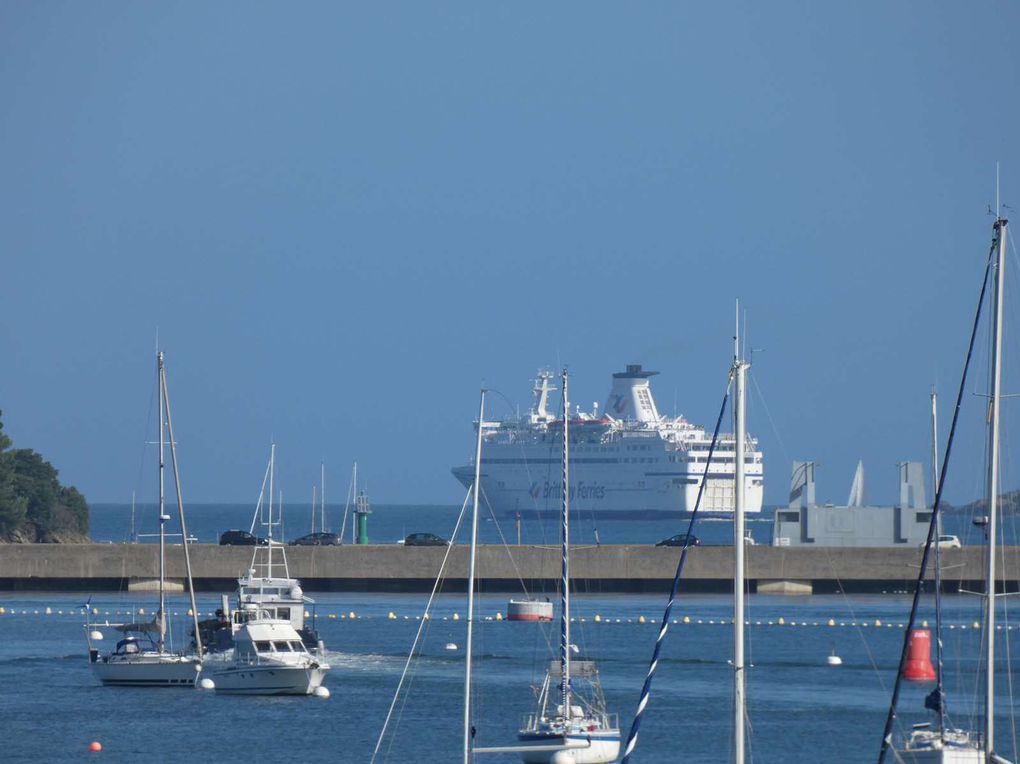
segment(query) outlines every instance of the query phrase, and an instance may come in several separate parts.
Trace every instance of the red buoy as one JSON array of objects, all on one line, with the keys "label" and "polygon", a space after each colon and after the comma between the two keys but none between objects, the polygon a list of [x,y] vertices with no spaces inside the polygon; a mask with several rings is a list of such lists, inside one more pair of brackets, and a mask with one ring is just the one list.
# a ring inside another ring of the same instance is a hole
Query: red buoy
[{"label": "red buoy", "polygon": [[92,752],[99,752],[103,749],[101,743],[97,741],[93,741],[88,745],[88,750]]},{"label": "red buoy", "polygon": [[927,682],[935,680],[936,676],[930,659],[931,647],[931,633],[929,629],[915,629],[911,631],[908,654],[908,658],[903,671],[903,678],[909,681]]}]

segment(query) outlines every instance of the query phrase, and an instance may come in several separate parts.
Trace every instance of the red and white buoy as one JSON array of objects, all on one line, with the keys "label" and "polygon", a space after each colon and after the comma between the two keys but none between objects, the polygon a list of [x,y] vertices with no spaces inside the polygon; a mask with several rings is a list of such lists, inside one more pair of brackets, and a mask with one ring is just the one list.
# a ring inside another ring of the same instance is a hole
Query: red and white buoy
[{"label": "red and white buoy", "polygon": [[530,599],[526,600],[512,600],[508,602],[507,613],[507,621],[551,621],[553,617],[553,604],[548,601]]},{"label": "red and white buoy", "polygon": [[926,682],[935,680],[936,676],[930,659],[931,647],[931,633],[929,629],[915,629],[911,632],[909,645],[908,658],[903,671],[903,678],[909,681]]}]

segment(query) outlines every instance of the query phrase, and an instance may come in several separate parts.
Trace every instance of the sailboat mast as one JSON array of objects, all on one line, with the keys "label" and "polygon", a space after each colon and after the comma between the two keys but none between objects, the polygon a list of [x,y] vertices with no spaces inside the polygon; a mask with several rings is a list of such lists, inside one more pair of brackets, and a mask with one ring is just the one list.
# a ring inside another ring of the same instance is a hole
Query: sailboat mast
[{"label": "sailboat mast", "polygon": [[[944,742],[945,738],[946,718],[945,697],[943,681],[942,605],[941,548],[939,542],[942,528],[940,515],[936,519],[934,559],[935,617],[936,649],[936,688],[935,692],[938,702],[937,716],[939,737]],[[937,394],[934,387],[930,393],[931,405],[931,458],[933,502],[932,509],[935,513],[935,501],[938,496],[939,484],[938,434],[937,411]]]},{"label": "sailboat mast", "polygon": [[560,687],[564,721],[568,720],[570,716],[570,600],[569,575],[569,507],[570,491],[569,468],[569,419],[570,409],[568,387],[568,371],[564,368],[562,372],[563,445],[562,450],[562,550],[561,611],[561,683]]},{"label": "sailboat mast", "polygon": [[995,590],[999,468],[1000,407],[1002,364],[1002,330],[1004,295],[1004,269],[1006,258],[1007,221],[1001,217],[996,220],[994,227],[998,245],[993,298],[993,352],[990,379],[988,499],[989,503],[987,568],[986,573],[986,592],[985,657],[986,661],[984,746],[990,762],[994,749],[995,634],[996,602]]},{"label": "sailboat mast", "polygon": [[[353,489],[355,507],[357,507],[357,502],[358,490],[357,486],[358,476],[358,466],[355,460],[353,467]],[[356,530],[357,522],[352,522],[352,538],[351,543],[356,545]]]},{"label": "sailboat mast", "polygon": [[746,372],[749,365],[742,358],[740,343],[739,303],[738,302],[733,371],[735,379],[734,402],[733,406],[735,422],[734,477],[735,481],[734,504],[734,598],[733,633],[734,653],[733,657],[734,703],[734,764],[743,764],[745,757],[745,711],[744,642],[745,604],[744,595],[746,542],[745,537],[745,468],[744,459],[746,435],[746,407],[745,390]]},{"label": "sailboat mast", "polygon": [[159,545],[159,600],[158,647],[160,652],[164,652],[166,633],[165,600],[165,552],[166,548],[165,537],[165,523],[167,519],[165,511],[165,473],[164,433],[165,393],[163,371],[164,357],[162,351],[157,351],[157,367],[159,392],[158,461]]},{"label": "sailboat mast", "polygon": [[473,641],[475,572],[480,490],[481,463],[484,415],[485,392],[484,388],[480,395],[479,411],[475,458],[475,473],[472,487],[473,503],[468,579],[467,585],[468,591],[465,677],[463,720],[463,764],[469,764],[471,756],[472,733],[471,710],[472,645]]},{"label": "sailboat mast", "polygon": [[174,435],[171,410],[164,366],[161,370],[161,378],[165,408],[166,422],[172,461],[175,491],[182,537],[182,546],[184,553],[186,573],[194,630],[196,651],[199,658],[203,658],[203,647],[201,639],[201,631],[199,627],[199,616],[196,602],[190,554],[189,540],[185,517],[181,487],[180,474],[176,450],[176,443]]},{"label": "sailboat mast", "polygon": [[273,522],[273,499],[274,485],[275,463],[275,443],[272,443],[271,448],[269,479],[268,514],[267,533],[267,570],[265,576],[267,578],[272,578],[273,552],[273,536],[272,532]]},{"label": "sailboat mast", "polygon": [[320,531],[324,532],[327,530],[326,525],[325,500],[325,489],[324,466],[324,461],[320,461],[320,487],[321,487],[319,499],[320,503]]}]

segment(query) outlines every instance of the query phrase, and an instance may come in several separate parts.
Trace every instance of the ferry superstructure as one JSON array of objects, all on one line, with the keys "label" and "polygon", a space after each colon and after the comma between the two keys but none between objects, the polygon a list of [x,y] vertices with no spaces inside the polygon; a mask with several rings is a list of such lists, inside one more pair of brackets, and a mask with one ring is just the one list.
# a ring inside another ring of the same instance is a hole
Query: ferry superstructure
[{"label": "ferry superstructure", "polygon": [[[708,477],[701,511],[708,515],[732,516],[734,508],[734,434],[721,435],[710,465],[707,460],[712,433],[680,416],[668,417],[659,413],[650,386],[650,378],[658,373],[634,364],[613,375],[612,387],[604,408],[585,412],[575,408],[569,426],[571,449],[571,475],[570,496],[572,508],[580,513],[629,514],[688,513],[693,510],[701,482]],[[481,424],[485,443],[480,486],[495,512],[528,514],[554,512],[560,497],[560,455],[563,421],[549,411],[553,375],[540,370],[533,386],[534,404],[527,414],[499,421],[486,421]],[[763,496],[763,460],[755,439],[748,435],[745,450],[745,514],[759,514]],[[467,487],[475,474],[473,461],[452,470],[455,477]]]}]

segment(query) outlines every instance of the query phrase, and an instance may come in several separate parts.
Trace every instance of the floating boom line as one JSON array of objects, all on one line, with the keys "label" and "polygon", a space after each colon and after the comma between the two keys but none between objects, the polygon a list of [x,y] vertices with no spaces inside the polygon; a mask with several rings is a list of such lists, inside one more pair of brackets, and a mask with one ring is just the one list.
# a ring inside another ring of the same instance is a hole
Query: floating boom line
[{"label": "floating boom line", "polygon": [[651,689],[660,655],[668,630],[672,610],[678,593],[680,581],[690,546],[690,542],[709,476],[708,467],[711,463],[719,437],[720,430],[730,393],[733,377],[731,373],[715,425],[707,458],[705,476],[702,480],[688,526],[687,533],[672,584],[669,599],[667,603],[638,705],[629,734],[621,764],[629,764],[631,755],[636,747],[643,716],[650,698]]},{"label": "floating boom line", "polygon": [[926,541],[914,590],[910,613],[904,634],[902,649],[888,712],[877,762],[883,764],[887,753],[892,745],[892,730],[897,717],[897,709],[903,673],[907,661],[911,632],[914,628],[925,576],[934,540],[937,532],[942,496],[946,483],[950,459],[969,371],[972,359],[992,265],[992,255],[998,243],[996,239],[987,260],[960,383],[936,492]]}]

